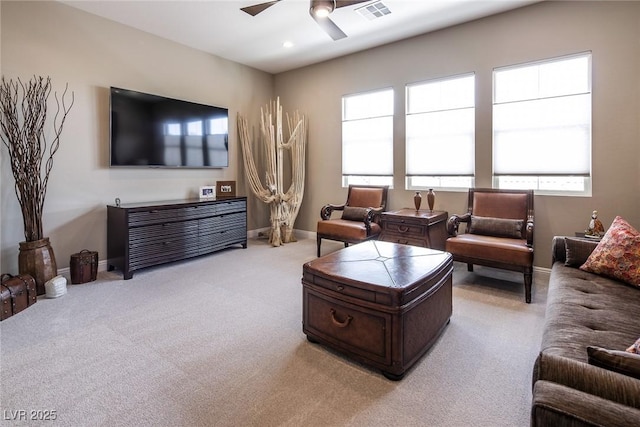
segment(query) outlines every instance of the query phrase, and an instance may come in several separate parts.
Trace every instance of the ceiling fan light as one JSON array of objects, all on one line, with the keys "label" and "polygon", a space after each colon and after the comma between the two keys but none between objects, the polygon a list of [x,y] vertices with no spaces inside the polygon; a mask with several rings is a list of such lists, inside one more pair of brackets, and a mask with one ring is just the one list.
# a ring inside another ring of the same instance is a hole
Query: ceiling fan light
[{"label": "ceiling fan light", "polygon": [[323,18],[327,17],[331,13],[332,13],[335,8],[335,0],[311,0],[310,12],[315,16],[319,18]]}]

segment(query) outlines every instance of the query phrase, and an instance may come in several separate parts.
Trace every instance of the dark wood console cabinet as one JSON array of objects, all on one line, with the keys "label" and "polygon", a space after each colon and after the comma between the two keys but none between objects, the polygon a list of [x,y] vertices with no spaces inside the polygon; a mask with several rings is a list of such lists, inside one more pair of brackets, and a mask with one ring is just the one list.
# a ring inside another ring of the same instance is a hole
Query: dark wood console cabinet
[{"label": "dark wood console cabinet", "polygon": [[107,246],[108,270],[121,269],[126,280],[132,278],[134,270],[211,253],[238,244],[247,247],[247,207],[246,196],[213,200],[185,200],[124,204],[119,206],[107,205]]}]

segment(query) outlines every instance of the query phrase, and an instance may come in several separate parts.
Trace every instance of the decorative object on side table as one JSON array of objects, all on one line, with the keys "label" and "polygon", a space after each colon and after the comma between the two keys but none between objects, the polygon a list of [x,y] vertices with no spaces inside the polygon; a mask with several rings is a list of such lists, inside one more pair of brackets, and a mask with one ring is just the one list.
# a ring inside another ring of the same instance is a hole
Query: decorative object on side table
[{"label": "decorative object on side table", "polygon": [[54,93],[57,106],[57,110],[53,120],[53,138],[50,145],[47,141],[45,129],[48,99],[52,89],[50,77],[33,77],[27,82],[6,80],[3,75],[0,87],[0,138],[8,150],[12,171],[15,181],[15,192],[22,211],[25,241],[19,243],[19,273],[33,276],[36,282],[37,295],[45,294],[45,282],[57,275],[57,267],[54,253],[48,237],[44,237],[42,220],[45,197],[50,174],[53,164],[53,157],[59,148],[62,129],[74,101],[74,93],[71,91],[71,102],[68,106],[66,100],[68,84],[60,98]]},{"label": "decorative object on side table", "polygon": [[598,211],[594,210],[592,213],[591,219],[587,228],[584,233],[585,237],[601,239],[605,233],[604,227],[602,223],[598,218]]},{"label": "decorative object on side table", "polygon": [[414,199],[414,203],[416,210],[417,211],[421,210],[420,209],[422,198],[422,197],[419,191],[416,191],[415,194]]},{"label": "decorative object on side table", "polygon": [[429,209],[432,213],[433,211],[435,200],[435,192],[432,190],[434,189],[429,189],[427,195],[427,200],[429,208]]}]

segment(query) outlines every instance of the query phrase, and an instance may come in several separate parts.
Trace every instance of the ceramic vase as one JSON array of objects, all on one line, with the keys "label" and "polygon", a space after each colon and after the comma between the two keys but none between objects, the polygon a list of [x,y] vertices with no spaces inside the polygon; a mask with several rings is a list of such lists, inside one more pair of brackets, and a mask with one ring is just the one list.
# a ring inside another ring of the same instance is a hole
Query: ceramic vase
[{"label": "ceramic vase", "polygon": [[45,283],[57,275],[57,266],[54,253],[50,243],[49,238],[44,238],[39,240],[19,243],[19,254],[18,259],[19,267],[19,274],[26,274],[30,275],[35,279],[37,296],[45,294]]},{"label": "ceramic vase", "polygon": [[414,197],[414,204],[417,212],[419,210],[421,205],[422,197],[419,191],[416,191],[416,193]]},{"label": "ceramic vase", "polygon": [[429,208],[430,211],[433,211],[433,209],[435,201],[435,192],[432,190],[434,189],[429,189],[427,195],[427,201]]}]

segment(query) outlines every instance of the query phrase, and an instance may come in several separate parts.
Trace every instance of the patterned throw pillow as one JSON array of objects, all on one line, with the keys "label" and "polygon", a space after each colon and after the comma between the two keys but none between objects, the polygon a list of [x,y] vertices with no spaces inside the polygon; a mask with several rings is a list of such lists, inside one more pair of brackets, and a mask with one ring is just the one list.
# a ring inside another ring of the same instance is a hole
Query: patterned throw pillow
[{"label": "patterned throw pillow", "polygon": [[580,268],[582,270],[614,278],[629,284],[640,287],[640,233],[621,217],[617,216],[614,220],[611,226],[587,260]]},{"label": "patterned throw pillow", "polygon": [[631,346],[627,349],[625,350],[628,352],[638,354],[640,355],[640,338],[638,338],[638,340]]}]

